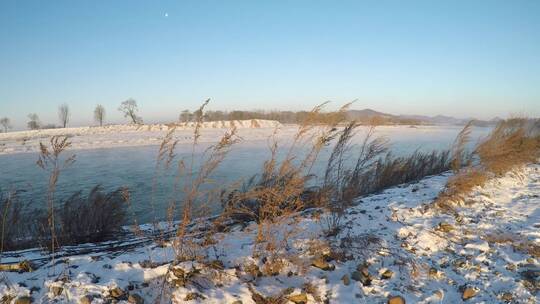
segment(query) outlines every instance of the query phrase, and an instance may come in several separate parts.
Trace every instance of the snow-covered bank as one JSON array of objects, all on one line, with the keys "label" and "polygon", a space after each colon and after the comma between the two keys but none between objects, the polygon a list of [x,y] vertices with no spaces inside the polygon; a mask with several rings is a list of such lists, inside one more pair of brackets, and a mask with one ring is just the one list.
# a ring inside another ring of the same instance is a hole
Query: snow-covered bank
[{"label": "snow-covered bank", "polygon": [[[68,136],[71,143],[70,149],[93,149],[146,146],[159,145],[171,126],[159,124],[161,125],[115,125],[99,127],[64,128],[0,133],[0,155],[5,155],[39,151],[39,142],[47,143],[52,136],[59,135]],[[396,147],[399,155],[401,150],[408,150],[413,151],[419,148],[432,149],[444,149],[448,148],[462,127],[456,126],[420,126],[386,125],[377,127],[377,135],[388,138]],[[275,135],[277,139],[291,139],[298,132],[298,125],[281,125],[278,121],[259,120],[204,122],[201,131],[200,143],[213,143],[218,141],[225,132],[233,126],[237,127],[238,133],[243,142],[258,141],[265,141]],[[175,138],[179,145],[193,143],[193,123],[176,126]],[[477,128],[473,133],[474,140],[488,133],[489,128]],[[358,137],[361,141],[365,127],[360,127]],[[279,132],[273,134],[277,127]]]},{"label": "snow-covered bank", "polygon": [[[428,206],[447,181],[449,174],[425,178],[418,183],[396,187],[358,201],[358,205],[349,209],[344,220],[345,228],[333,240],[334,245],[347,251],[351,258],[317,261],[316,254],[324,251],[322,226],[316,216],[305,216],[299,222],[299,232],[291,241],[290,255],[294,258],[294,264],[288,264],[275,276],[257,276],[258,269],[262,269],[262,260],[252,258],[255,225],[213,236],[218,241],[208,252],[208,260],[220,260],[211,267],[192,262],[183,262],[167,271],[174,256],[171,246],[148,245],[124,251],[96,253],[69,257],[56,261],[55,266],[45,265],[32,272],[5,272],[0,275],[0,296],[5,298],[31,299],[35,302],[105,303],[114,299],[127,303],[152,303],[163,290],[164,303],[264,303],[261,297],[282,295],[283,303],[325,302],[332,303],[384,303],[391,297],[411,303],[461,303],[465,297],[467,303],[537,303],[540,281],[540,164],[535,164],[491,181],[470,195],[465,206],[459,208],[459,218],[444,214]],[[18,259],[33,258],[22,253]],[[163,276],[168,276],[168,281],[163,285]]]},{"label": "snow-covered bank", "polygon": [[[25,152],[39,152],[39,142],[47,141],[51,136],[69,136],[73,149],[80,149],[124,147],[147,145],[155,145],[160,143],[164,135],[173,125],[154,124],[152,125],[109,125],[101,127],[86,127],[33,130],[4,133],[0,133],[0,154],[9,154]],[[248,135],[248,139],[258,139],[262,136],[268,137],[273,130],[282,125],[276,121],[254,119],[252,120],[218,121],[208,122],[203,122],[201,127],[202,133],[201,141],[215,142],[227,129],[235,127],[243,134]],[[181,123],[176,125],[176,135],[180,142],[191,142],[195,123]],[[251,132],[245,132],[248,128]]]}]

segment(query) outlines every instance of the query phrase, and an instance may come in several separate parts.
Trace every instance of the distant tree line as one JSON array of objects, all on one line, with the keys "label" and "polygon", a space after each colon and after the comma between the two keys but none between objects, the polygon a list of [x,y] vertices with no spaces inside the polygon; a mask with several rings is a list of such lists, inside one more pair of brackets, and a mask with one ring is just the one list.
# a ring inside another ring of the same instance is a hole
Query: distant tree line
[{"label": "distant tree line", "polygon": [[[256,111],[245,111],[236,110],[232,111],[206,111],[203,116],[204,121],[239,120],[259,119],[280,121],[282,123],[302,123],[308,118],[313,119],[315,123],[324,123],[334,119],[341,121],[350,121],[354,119],[348,116],[347,112],[319,113],[315,115],[307,111]],[[403,118],[379,116],[375,116],[363,117],[359,118],[357,117],[353,118],[360,123],[380,125],[391,124],[404,124],[411,125],[420,124],[419,120]],[[179,122],[185,122],[196,121],[200,114],[196,111],[192,113],[188,110],[183,110],[179,116]]]},{"label": "distant tree line", "polygon": [[[179,115],[179,122],[189,122],[198,121],[201,116],[203,121],[251,120],[250,119],[274,120],[287,124],[303,123],[309,117],[313,123],[324,123],[333,120],[343,121],[348,120],[353,120],[353,118],[348,116],[348,112],[341,112],[319,113],[314,115],[308,111],[266,111],[262,110],[252,111],[244,111],[240,110],[228,111],[207,111],[203,113],[199,110],[191,112],[190,110],[183,110]],[[421,124],[419,120],[395,117],[381,116],[375,115],[366,117],[354,117],[354,119],[360,123],[380,125],[391,124],[405,124],[410,125]],[[143,124],[143,119],[138,113],[139,109],[136,100],[131,98],[121,102],[118,110],[133,124]],[[57,128],[55,124],[43,124],[36,113],[28,114],[27,128],[31,130]],[[59,125],[64,128],[68,126],[71,116],[71,112],[70,107],[66,104],[62,104],[58,108]],[[95,108],[93,114],[94,121],[101,126],[105,123],[106,111],[103,105],[98,104]],[[0,132],[8,132],[12,127],[10,119],[7,116],[0,119]]]},{"label": "distant tree line", "polygon": [[[261,119],[264,120],[275,120],[284,123],[299,123],[310,117],[310,112],[306,111],[300,111],[296,112],[290,111],[245,111],[236,110],[232,111],[205,111],[202,118],[205,121],[237,120]],[[191,112],[188,110],[183,110],[179,116],[179,122],[186,122],[197,121],[201,114],[197,111]],[[324,122],[333,118],[337,115],[346,115],[343,113],[320,113],[315,118],[315,122]],[[310,118],[314,118],[312,114]]]},{"label": "distant tree line", "polygon": [[[28,120],[26,124],[28,129],[32,130],[45,129],[51,129],[61,127],[66,128],[70,122],[71,116],[71,111],[68,104],[61,104],[58,108],[58,112],[59,126],[52,124],[43,124],[40,119],[37,113],[31,113],[27,115]],[[138,114],[138,109],[137,102],[133,99],[128,99],[120,104],[119,111],[123,113],[125,117],[129,118],[130,122],[137,124],[142,124],[143,120]],[[93,114],[94,121],[101,126],[105,123],[106,111],[104,105],[98,104],[95,108]],[[0,118],[0,133],[4,132],[8,132],[8,130],[12,129],[11,121],[8,117]]]}]

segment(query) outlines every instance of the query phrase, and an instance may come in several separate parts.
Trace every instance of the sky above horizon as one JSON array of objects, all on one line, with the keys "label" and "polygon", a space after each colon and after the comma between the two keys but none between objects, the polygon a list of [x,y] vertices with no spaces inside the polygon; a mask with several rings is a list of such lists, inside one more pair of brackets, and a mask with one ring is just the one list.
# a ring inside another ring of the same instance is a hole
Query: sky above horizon
[{"label": "sky above horizon", "polygon": [[355,99],[354,109],[370,108],[394,114],[446,115],[484,119],[514,115],[540,116],[540,1],[200,1],[0,1],[0,117],[8,116],[17,130],[25,127],[28,113],[37,113],[43,122],[58,124],[57,106],[66,102],[72,109],[72,126],[93,124],[92,115],[96,104],[103,104],[107,111],[107,122],[127,122],[117,110],[119,103],[129,98],[136,99],[145,122],[173,121],[183,109],[196,109],[207,97],[212,99],[209,109],[220,110],[306,110],[327,100],[333,101],[331,108]]}]

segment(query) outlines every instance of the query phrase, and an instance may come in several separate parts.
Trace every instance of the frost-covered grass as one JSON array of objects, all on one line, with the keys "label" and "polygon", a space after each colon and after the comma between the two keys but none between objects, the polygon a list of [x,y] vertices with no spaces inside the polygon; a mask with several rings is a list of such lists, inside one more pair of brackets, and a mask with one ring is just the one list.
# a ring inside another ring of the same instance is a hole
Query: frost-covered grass
[{"label": "frost-covered grass", "polygon": [[[140,297],[150,304],[160,297],[164,303],[267,303],[268,297],[275,297],[277,303],[287,303],[288,299],[301,303],[305,296],[309,303],[323,302],[336,303],[382,303],[392,296],[400,296],[409,303],[460,303],[464,294],[472,297],[466,303],[537,303],[539,282],[540,210],[540,164],[532,164],[489,181],[468,195],[464,205],[457,208],[459,217],[443,213],[431,204],[448,180],[450,173],[425,178],[416,183],[395,187],[356,201],[356,205],[348,209],[344,217],[344,228],[335,236],[326,238],[321,221],[326,215],[314,210],[302,213],[293,219],[295,225],[284,222],[281,231],[294,226],[295,233],[290,234],[289,244],[279,256],[280,260],[269,261],[253,256],[256,224],[229,227],[229,231],[212,234],[212,242],[203,251],[204,259],[196,261],[174,261],[175,253],[170,243],[152,243],[141,246],[125,247],[120,251],[110,250],[70,256],[43,264],[31,272],[3,272],[0,276],[0,293],[4,299],[29,296],[36,302],[65,302],[78,303],[85,295],[95,303],[104,303],[111,299],[135,302]],[[35,250],[3,257],[2,264],[45,257]]]}]

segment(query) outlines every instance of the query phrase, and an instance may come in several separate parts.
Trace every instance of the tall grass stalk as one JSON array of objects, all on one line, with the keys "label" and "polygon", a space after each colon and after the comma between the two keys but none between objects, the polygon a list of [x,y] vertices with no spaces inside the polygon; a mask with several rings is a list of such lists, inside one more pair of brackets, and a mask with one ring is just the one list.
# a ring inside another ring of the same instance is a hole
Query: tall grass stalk
[{"label": "tall grass stalk", "polygon": [[71,155],[64,159],[61,158],[62,153],[71,146],[67,136],[53,136],[50,140],[50,145],[49,147],[40,142],[40,152],[37,164],[38,166],[49,173],[48,191],[47,192],[48,225],[50,230],[50,250],[54,260],[55,246],[59,246],[56,236],[55,211],[55,197],[56,186],[61,173],[64,170],[70,166],[75,162],[75,154]]}]

